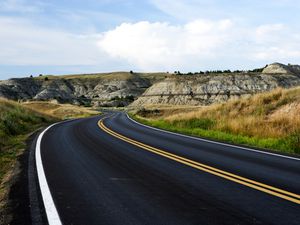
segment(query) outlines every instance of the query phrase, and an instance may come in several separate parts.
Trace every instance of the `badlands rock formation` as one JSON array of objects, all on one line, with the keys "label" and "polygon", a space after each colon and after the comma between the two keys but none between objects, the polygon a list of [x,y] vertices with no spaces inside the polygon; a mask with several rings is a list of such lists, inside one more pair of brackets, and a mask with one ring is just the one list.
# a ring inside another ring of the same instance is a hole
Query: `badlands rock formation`
[{"label": "badlands rock formation", "polygon": [[200,105],[206,105],[231,99],[271,90],[278,87],[287,88],[300,85],[300,66],[296,65],[284,65],[279,63],[275,63],[265,67],[261,73],[255,72],[223,73],[217,74],[213,73],[205,74],[185,75],[162,73],[150,74],[118,72],[120,73],[78,75],[60,76],[52,76],[33,78],[22,78],[0,81],[0,97],[23,101],[32,100],[54,100],[76,104],[100,106],[125,106],[129,104],[134,107],[140,107],[151,104]]},{"label": "badlands rock formation", "polygon": [[111,106],[115,106],[121,103],[121,104],[126,105],[130,103],[129,99],[131,99],[141,95],[151,84],[152,79],[146,79],[141,76],[133,75],[129,73],[116,73],[114,74],[92,75],[52,77],[24,78],[5,80],[7,81],[0,81],[0,97],[2,97],[17,100],[52,100],[54,99],[60,102],[66,102],[76,104],[85,104],[99,106],[104,105]]},{"label": "badlands rock formation", "polygon": [[241,74],[196,75],[188,76],[172,77],[156,83],[146,90],[133,104],[133,106],[138,106],[158,104],[193,105],[208,105],[217,102],[223,102],[233,98],[237,98],[271,90],[278,87],[287,88],[300,85],[300,78],[292,74],[249,74],[239,73]]},{"label": "badlands rock formation", "polygon": [[300,75],[300,66],[298,65],[286,65],[279,63],[275,63],[268,65],[263,71],[264,74],[289,74]]}]

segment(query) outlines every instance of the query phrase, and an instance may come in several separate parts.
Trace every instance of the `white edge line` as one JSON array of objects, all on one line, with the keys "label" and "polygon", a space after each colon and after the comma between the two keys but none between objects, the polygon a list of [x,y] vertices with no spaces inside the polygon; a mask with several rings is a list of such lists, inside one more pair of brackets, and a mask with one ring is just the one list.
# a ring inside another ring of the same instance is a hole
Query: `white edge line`
[{"label": "white edge line", "polygon": [[249,148],[243,147],[238,146],[224,143],[220,142],[213,141],[201,138],[190,136],[173,132],[149,126],[136,121],[134,119],[130,118],[128,114],[126,113],[128,119],[137,124],[141,126],[142,126],[155,130],[183,137],[201,141],[209,143],[211,143],[234,148],[241,149],[248,151],[256,152],[258,153],[270,155],[284,158],[289,159],[300,161],[300,158],[298,158],[282,155],[274,153],[266,152]]},{"label": "white edge line", "polygon": [[41,157],[41,141],[43,136],[47,130],[56,125],[60,123],[55,123],[46,128],[38,137],[36,145],[36,150],[35,154],[37,171],[39,183],[40,188],[46,213],[49,225],[62,225],[62,223],[59,216],[55,205],[48,185],[44,171],[44,170]]}]

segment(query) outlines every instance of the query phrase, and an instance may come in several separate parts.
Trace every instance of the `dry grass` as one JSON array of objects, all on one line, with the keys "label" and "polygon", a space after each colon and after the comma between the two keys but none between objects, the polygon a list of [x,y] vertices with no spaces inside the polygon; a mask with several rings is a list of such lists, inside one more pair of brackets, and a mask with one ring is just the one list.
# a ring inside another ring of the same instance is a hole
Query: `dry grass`
[{"label": "dry grass", "polygon": [[87,107],[79,106],[68,104],[60,104],[52,102],[40,101],[36,101],[32,102],[26,102],[21,104],[24,106],[32,110],[60,119],[78,118],[96,115],[100,114],[100,112]]},{"label": "dry grass", "polygon": [[256,95],[249,98],[242,99],[200,108],[190,112],[179,112],[165,117],[164,119],[170,122],[181,120],[187,120],[205,118],[217,121],[214,127],[215,129],[236,134],[243,134],[251,136],[264,137],[271,137],[273,138],[284,137],[300,129],[300,88],[288,89],[290,90],[278,89],[271,92]]},{"label": "dry grass", "polygon": [[168,74],[166,73],[134,73],[132,74],[128,72],[113,72],[109,73],[102,73],[84,74],[80,74],[60,75],[56,76],[50,75],[45,75],[37,77],[34,78],[37,79],[45,79],[47,76],[49,80],[58,79],[92,79],[111,80],[126,80],[131,79],[135,77],[147,78],[151,80],[157,80],[165,78]]},{"label": "dry grass", "polygon": [[[160,108],[156,111],[160,113],[154,113],[154,107],[151,107],[150,113],[142,116],[147,117],[147,123],[156,123],[160,121],[162,126],[172,129],[184,130],[184,132],[193,133],[193,130],[198,129],[204,130],[198,133],[206,133],[208,138],[212,134],[214,138],[219,135],[215,132],[220,132],[220,139],[229,139],[229,135],[243,136],[249,138],[249,142],[254,145],[264,139],[263,143],[257,146],[262,147],[271,146],[271,142],[273,142],[272,148],[277,148],[277,144],[282,146],[277,149],[300,153],[300,87],[289,89],[277,89],[267,93],[258,94],[250,97],[229,101],[225,103],[197,108],[193,108],[181,109],[176,107]],[[211,132],[204,132],[206,130]],[[251,138],[256,141],[250,140]]]},{"label": "dry grass", "polygon": [[4,99],[0,99],[0,216],[0,224],[10,224],[2,221],[10,220],[8,215],[10,211],[7,207],[9,189],[13,183],[13,177],[17,176],[19,170],[18,168],[17,159],[23,152],[26,146],[25,141],[30,133],[37,129],[41,127],[57,121],[57,120],[44,114],[42,114],[24,107],[20,104],[13,101],[6,100]]},{"label": "dry grass", "polygon": [[109,80],[114,79],[125,80],[129,79],[133,77],[133,75],[128,72],[115,72],[113,73],[105,73],[93,74],[89,74],[69,75],[57,76],[57,78],[72,79],[76,79],[74,78],[81,79],[100,79]]}]

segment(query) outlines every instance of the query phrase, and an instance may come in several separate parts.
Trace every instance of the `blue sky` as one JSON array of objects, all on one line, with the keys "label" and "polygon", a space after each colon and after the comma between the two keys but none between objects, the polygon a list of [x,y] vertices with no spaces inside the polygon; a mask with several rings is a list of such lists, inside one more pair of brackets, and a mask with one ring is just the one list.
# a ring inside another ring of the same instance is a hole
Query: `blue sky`
[{"label": "blue sky", "polygon": [[0,0],[0,79],[41,74],[59,74],[99,72],[124,70],[147,71],[197,71],[211,69],[247,69],[264,66],[265,64],[277,61],[287,63],[300,64],[300,31],[299,27],[300,15],[300,2],[296,0],[243,0],[239,1],[221,0],[131,0],[127,1],[123,0],[47,0]]}]

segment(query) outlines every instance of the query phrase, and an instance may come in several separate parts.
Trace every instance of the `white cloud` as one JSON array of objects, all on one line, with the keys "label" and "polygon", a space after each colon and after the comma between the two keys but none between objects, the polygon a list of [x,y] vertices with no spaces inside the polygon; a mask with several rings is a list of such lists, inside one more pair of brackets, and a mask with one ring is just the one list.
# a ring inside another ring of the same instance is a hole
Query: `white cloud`
[{"label": "white cloud", "polygon": [[256,28],[255,33],[255,41],[256,41],[254,46],[255,50],[253,52],[253,57],[258,60],[279,61],[295,61],[300,60],[300,33],[296,32],[293,29],[282,24],[268,24],[266,25],[262,25]]},{"label": "white cloud", "polygon": [[[261,60],[267,60],[271,62],[280,61],[282,60],[285,61],[296,59],[298,59],[299,60],[300,56],[300,50],[288,48],[282,48],[282,46],[278,47],[273,47],[263,48],[259,51],[254,54],[255,58]],[[299,61],[298,62],[299,65]]]},{"label": "white cloud", "polygon": [[120,58],[138,66],[140,68],[145,70],[162,69],[181,67],[186,67],[194,63],[198,63],[202,60],[215,57],[217,49],[225,45],[229,40],[229,34],[233,23],[229,20],[212,21],[204,20],[197,20],[183,25],[174,26],[167,23],[151,23],[146,21],[135,23],[124,23],[112,30],[105,33],[98,44],[100,48],[107,52],[110,56]]},{"label": "white cloud", "polygon": [[224,20],[203,20],[202,19],[192,21],[182,25],[175,26],[168,23],[151,23],[146,21],[135,23],[124,23],[114,29],[104,33],[97,45],[111,57],[121,59],[143,70],[170,70],[178,68],[186,71],[195,69],[220,67],[229,68],[248,65],[252,62],[261,62],[261,65],[275,61],[291,61],[300,63],[300,33],[282,24],[268,24],[255,27],[246,27],[239,25],[228,19]]},{"label": "white cloud", "polygon": [[38,26],[32,21],[14,17],[0,17],[0,61],[1,65],[66,66],[102,66],[107,70],[126,69],[137,69],[146,71],[163,70],[172,70],[193,71],[206,69],[251,67],[255,65],[262,65],[276,61],[300,63],[300,31],[284,24],[268,24],[257,26],[245,26],[229,19],[219,20],[209,20],[199,19],[178,25],[162,22],[153,22],[145,21],[133,23],[123,23],[113,29],[98,34],[93,30],[87,34],[80,32],[74,33],[55,28]]},{"label": "white cloud", "polygon": [[256,28],[255,35],[256,33],[256,39],[258,42],[263,41],[261,42],[268,41],[273,41],[279,37],[283,34],[285,28],[283,24],[269,24],[267,25],[262,25]]},{"label": "white cloud", "polygon": [[2,65],[96,65],[101,58],[105,58],[97,47],[97,40],[99,39],[99,35],[95,34],[87,35],[78,35],[63,31],[44,27],[36,26],[30,21],[20,19],[5,17],[0,17],[0,61]]}]

